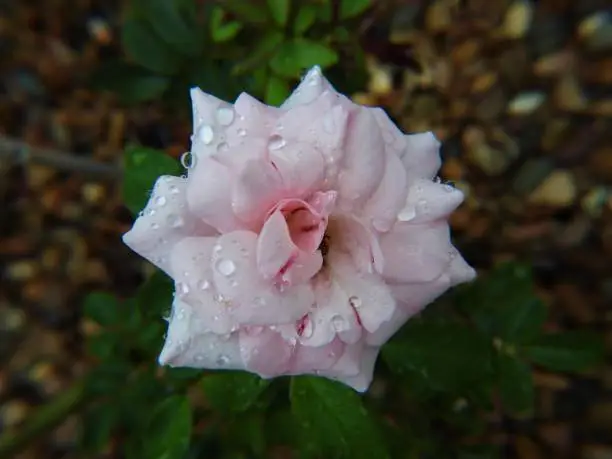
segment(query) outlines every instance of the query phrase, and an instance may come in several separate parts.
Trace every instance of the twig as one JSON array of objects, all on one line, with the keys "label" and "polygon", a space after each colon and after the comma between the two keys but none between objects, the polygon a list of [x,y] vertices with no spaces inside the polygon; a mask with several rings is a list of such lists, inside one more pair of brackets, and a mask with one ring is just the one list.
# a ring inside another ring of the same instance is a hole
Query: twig
[{"label": "twig", "polygon": [[52,149],[33,147],[22,141],[2,136],[0,136],[0,158],[7,157],[13,161],[23,165],[34,163],[45,165],[61,170],[73,171],[98,178],[117,179],[121,177],[121,170],[118,166],[102,163],[85,158],[81,158],[74,154]]}]

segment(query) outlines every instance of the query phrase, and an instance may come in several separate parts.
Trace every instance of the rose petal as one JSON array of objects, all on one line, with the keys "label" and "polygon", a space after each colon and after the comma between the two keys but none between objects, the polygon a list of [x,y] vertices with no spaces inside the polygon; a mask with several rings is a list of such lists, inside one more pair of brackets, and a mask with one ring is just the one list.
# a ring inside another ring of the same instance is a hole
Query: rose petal
[{"label": "rose petal", "polygon": [[140,216],[136,220],[130,231],[123,235],[123,240],[126,245],[170,275],[169,255],[174,245],[180,240],[188,235],[201,236],[212,235],[216,233],[214,229],[198,219],[188,211],[186,204],[186,180],[179,177],[162,176],[156,182],[147,205]]},{"label": "rose petal", "polygon": [[428,180],[416,179],[410,189],[405,202],[397,216],[400,221],[417,223],[430,222],[446,218],[462,203],[464,196],[462,192],[450,185],[446,184],[436,183]]},{"label": "rose petal", "polygon": [[367,108],[369,109],[373,115],[381,131],[382,136],[386,146],[385,150],[396,155],[398,158],[402,158],[406,154],[406,150],[408,143],[406,138],[407,136],[400,131],[395,123],[391,120],[386,112],[382,109],[378,107]]},{"label": "rose petal", "polygon": [[331,245],[336,247],[350,254],[357,269],[363,272],[375,272],[382,273],[384,268],[384,257],[377,238],[370,229],[369,229],[356,218],[345,215],[337,215],[330,223],[328,231],[330,235]]},{"label": "rose petal", "polygon": [[256,373],[264,378],[268,378],[288,373],[290,369],[291,360],[295,346],[284,340],[280,334],[265,327],[259,327],[253,330],[241,330],[239,335],[240,337],[240,351],[247,370]]},{"label": "rose petal", "polygon": [[325,175],[325,160],[321,152],[312,145],[307,143],[296,141],[291,141],[287,143],[282,137],[277,136],[270,141],[270,159],[278,171],[282,180],[284,188],[295,198],[305,198],[321,186]]},{"label": "rose petal", "polygon": [[273,279],[278,276],[281,269],[287,265],[289,261],[297,257],[299,250],[293,242],[291,238],[285,218],[279,209],[270,215],[263,227],[257,240],[256,256],[258,272],[266,279]]},{"label": "rose petal", "polygon": [[225,166],[213,158],[204,158],[197,161],[196,166],[191,170],[188,178],[187,199],[190,210],[205,222],[220,232],[225,232],[243,228],[245,224],[236,218],[231,209],[231,191],[233,176],[232,172]]},{"label": "rose petal", "polygon": [[328,255],[328,262],[334,279],[346,294],[348,303],[358,317],[363,328],[370,332],[375,331],[384,322],[390,319],[396,307],[395,301],[387,286],[378,274],[371,274],[358,271],[348,256],[332,249]]},{"label": "rose petal", "polygon": [[448,274],[450,278],[451,286],[472,281],[476,277],[477,273],[456,250],[451,250],[450,255],[452,260],[448,269]]},{"label": "rose petal", "polygon": [[203,332],[198,328],[200,324],[195,315],[192,307],[187,303],[177,299],[173,305],[173,312],[169,325],[166,339],[158,360],[160,364],[176,367],[239,369],[243,369],[244,365],[241,357],[236,334],[221,335]]},{"label": "rose petal", "polygon": [[352,114],[347,127],[347,136],[345,142],[345,152],[340,172],[338,178],[339,204],[341,208],[348,210],[355,210],[372,196],[382,179],[385,167],[384,146],[379,128],[372,114],[367,109],[361,109]]},{"label": "rose petal", "polygon": [[212,267],[214,280],[219,293],[227,304],[233,317],[238,323],[248,325],[263,325],[289,323],[297,320],[306,313],[314,302],[314,294],[309,284],[301,284],[293,286],[276,286],[258,273],[256,255],[257,236],[254,232],[237,231],[220,236],[213,251],[212,260]]},{"label": "rose petal", "polygon": [[307,73],[300,84],[286,100],[281,106],[281,110],[289,110],[301,106],[310,104],[314,101],[325,91],[335,91],[327,79],[323,76],[319,66],[314,66]]},{"label": "rose petal", "polygon": [[383,232],[389,231],[397,219],[397,215],[404,206],[406,201],[407,191],[406,173],[399,157],[393,153],[385,150],[386,164],[384,175],[382,180],[373,195],[367,202],[363,211],[363,215],[367,216],[376,230]]},{"label": "rose petal", "polygon": [[298,374],[309,373],[327,370],[333,366],[343,354],[345,345],[341,340],[336,338],[330,343],[324,346],[319,347],[305,346],[297,344],[291,363],[290,370],[292,374]]},{"label": "rose petal", "polygon": [[365,338],[365,342],[369,345],[374,346],[380,346],[387,342],[406,322],[412,315],[409,311],[400,304],[398,304],[390,319],[380,324],[380,325],[376,330],[371,333],[368,333]]},{"label": "rose petal", "polygon": [[422,309],[433,301],[446,291],[451,285],[449,276],[445,273],[434,280],[426,283],[416,283],[390,284],[389,289],[398,302],[398,306],[412,315],[419,313]]},{"label": "rose petal", "polygon": [[389,232],[380,237],[380,246],[385,262],[383,272],[383,276],[390,281],[398,283],[403,282],[428,282],[437,278],[448,266],[450,262],[450,253],[451,249],[449,229],[445,221],[436,224],[424,225],[415,225],[404,223],[399,223]]},{"label": "rose petal", "polygon": [[337,379],[353,388],[358,392],[366,392],[370,385],[373,379],[375,365],[380,349],[379,347],[370,347],[368,346],[364,348],[361,357],[361,368],[359,373],[355,376],[338,377]]},{"label": "rose petal", "polygon": [[406,146],[402,160],[406,169],[408,182],[410,186],[418,178],[430,180],[436,176],[441,166],[441,158],[439,153],[440,143],[432,132],[427,132],[408,135],[405,136]]}]

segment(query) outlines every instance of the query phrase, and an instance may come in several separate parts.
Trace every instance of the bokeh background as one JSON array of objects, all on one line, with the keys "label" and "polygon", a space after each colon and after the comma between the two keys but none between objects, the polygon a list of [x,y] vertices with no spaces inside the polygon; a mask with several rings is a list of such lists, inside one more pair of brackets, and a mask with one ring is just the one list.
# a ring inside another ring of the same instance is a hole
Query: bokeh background
[{"label": "bokeh background", "polygon": [[[612,28],[609,2],[602,0],[408,0],[375,2],[348,27],[363,53],[341,48],[340,62],[329,73],[339,90],[349,91],[357,102],[385,107],[406,133],[433,130],[444,144],[442,177],[467,193],[466,203],[451,217],[457,244],[473,266],[484,271],[500,260],[518,259],[532,263],[539,294],[551,311],[550,330],[588,328],[604,335],[608,350],[612,349],[612,121]],[[99,70],[123,54],[120,35],[125,2],[84,0],[0,1],[0,432],[18,427],[39,405],[66,390],[95,363],[84,354],[83,339],[93,326],[81,316],[83,296],[97,288],[129,296],[143,280],[148,266],[119,241],[133,219],[121,199],[121,159],[124,146],[135,143],[163,150],[177,158],[189,147],[190,117],[166,102],[148,101],[133,104],[99,87]],[[526,459],[612,459],[612,367],[606,366],[577,378],[536,370],[537,405],[534,418],[520,421],[492,416],[490,420],[491,435],[500,443],[511,445],[505,456]],[[80,457],[71,452],[78,441],[79,419],[72,416],[17,457],[25,459]]]}]

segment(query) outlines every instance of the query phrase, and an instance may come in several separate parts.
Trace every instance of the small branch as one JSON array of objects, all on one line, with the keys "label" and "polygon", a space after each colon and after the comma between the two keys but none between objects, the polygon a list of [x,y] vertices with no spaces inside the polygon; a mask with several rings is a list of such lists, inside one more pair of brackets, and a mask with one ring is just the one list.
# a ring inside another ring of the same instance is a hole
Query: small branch
[{"label": "small branch", "polygon": [[111,179],[116,179],[121,176],[121,172],[120,168],[111,164],[106,164],[94,161],[86,158],[82,158],[74,154],[51,149],[32,147],[22,141],[0,136],[0,158],[7,157],[11,160],[25,166],[30,163],[45,165],[58,169],[71,171],[84,174],[90,176]]},{"label": "small branch", "polygon": [[80,382],[70,388],[66,391],[61,393],[48,403],[40,408],[31,416],[27,419],[24,424],[15,431],[4,432],[0,437],[0,458],[8,459],[14,456],[25,448],[33,445],[35,440],[40,436],[51,432],[53,428],[57,426],[69,415],[76,411],[82,406],[86,399],[84,388],[84,383]]}]

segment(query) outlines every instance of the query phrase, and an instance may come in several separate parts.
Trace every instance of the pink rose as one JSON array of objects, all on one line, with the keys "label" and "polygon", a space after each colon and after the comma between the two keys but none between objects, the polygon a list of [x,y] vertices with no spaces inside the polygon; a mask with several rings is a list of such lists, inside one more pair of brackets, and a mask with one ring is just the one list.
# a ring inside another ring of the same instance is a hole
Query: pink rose
[{"label": "pink rose", "polygon": [[280,375],[312,373],[341,381],[361,392],[369,387],[379,349],[405,322],[451,286],[471,280],[476,274],[451,244],[446,218],[462,202],[463,194],[456,189],[433,180],[440,166],[439,143],[431,133],[403,135],[382,109],[358,106],[336,91],[315,66],[281,108],[268,107],[243,92],[233,106],[199,90],[192,89],[194,128],[192,151],[194,162],[186,177],[160,176],[144,211],[124,238],[126,244],[174,278],[176,289],[166,341],[159,359],[160,364],[210,369],[244,369],[267,378]]}]

